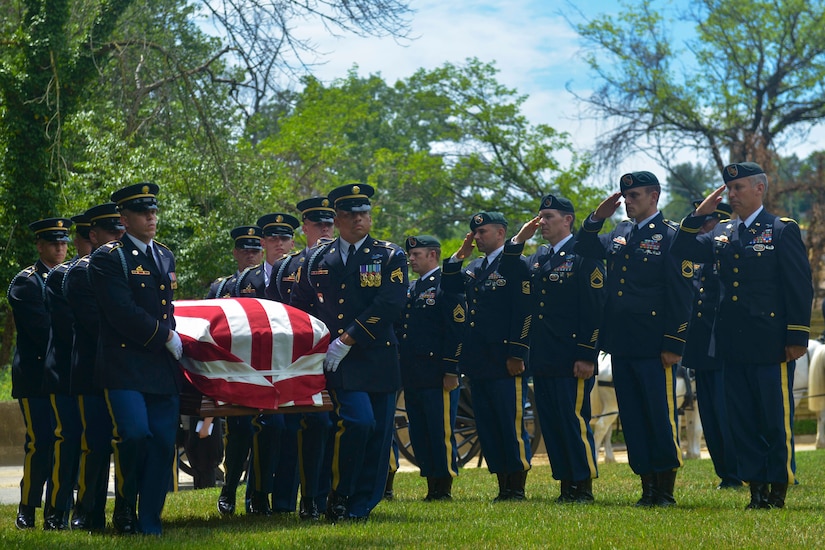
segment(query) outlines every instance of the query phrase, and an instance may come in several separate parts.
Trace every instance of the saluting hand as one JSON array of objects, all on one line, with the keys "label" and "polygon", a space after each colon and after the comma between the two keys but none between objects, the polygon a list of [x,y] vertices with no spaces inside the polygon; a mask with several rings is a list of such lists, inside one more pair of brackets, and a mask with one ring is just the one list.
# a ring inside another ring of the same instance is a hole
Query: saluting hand
[{"label": "saluting hand", "polygon": [[473,232],[468,232],[465,236],[461,246],[457,252],[453,256],[459,260],[463,260],[471,255],[475,247],[474,242],[474,236]]},{"label": "saluting hand", "polygon": [[513,237],[512,241],[516,244],[520,244],[525,242],[533,236],[539,226],[539,216],[537,216],[525,223],[517,234]]},{"label": "saluting hand", "polygon": [[595,221],[601,221],[609,218],[613,216],[621,204],[621,191],[614,193],[600,203],[600,204],[594,212],[592,216]]},{"label": "saluting hand", "polygon": [[718,205],[722,200],[722,193],[726,190],[726,185],[723,184],[704,199],[700,205],[695,209],[695,215],[700,217],[710,215],[716,210]]}]

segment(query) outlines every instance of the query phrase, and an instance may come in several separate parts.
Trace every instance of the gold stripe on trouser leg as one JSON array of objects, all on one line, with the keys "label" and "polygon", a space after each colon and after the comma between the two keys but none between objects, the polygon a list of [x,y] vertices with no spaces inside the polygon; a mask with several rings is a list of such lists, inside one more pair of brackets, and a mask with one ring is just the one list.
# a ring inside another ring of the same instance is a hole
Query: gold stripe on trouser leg
[{"label": "gold stripe on trouser leg", "polygon": [[678,429],[676,424],[675,415],[676,408],[674,396],[675,392],[674,387],[674,371],[673,367],[668,367],[664,369],[665,373],[665,388],[667,399],[667,407],[668,421],[671,427],[672,439],[680,468],[683,464],[682,454],[678,439]]},{"label": "gold stripe on trouser leg", "polygon": [[[124,477],[120,466],[119,447],[113,443],[113,450],[115,469],[115,481],[117,488],[117,494],[124,496],[124,490],[123,486],[124,482]],[[113,440],[116,440],[120,438],[118,427],[111,403],[108,390],[106,389],[104,393],[109,413],[112,420],[113,428]]]},{"label": "gold stripe on trouser leg", "polygon": [[391,444],[389,451],[389,455],[388,472],[390,473],[394,473],[398,471],[399,465],[398,460]]},{"label": "gold stripe on trouser leg", "polygon": [[[51,495],[50,504],[53,508],[58,508],[57,503],[57,496],[60,489],[59,468],[61,458],[62,442],[64,441],[62,432],[63,428],[56,401],[56,394],[50,394],[49,398],[56,422],[56,426],[54,432],[55,436],[53,452],[52,473],[52,485],[53,487]],[[58,433],[61,436],[57,437]]]},{"label": "gold stripe on trouser leg", "polygon": [[345,429],[343,418],[341,418],[340,411],[341,405],[337,398],[335,391],[330,391],[331,396],[335,403],[335,412],[339,419],[337,425],[333,448],[333,457],[331,467],[332,478],[331,483],[331,489],[336,491],[340,481],[340,470],[339,466],[340,456],[340,441]]},{"label": "gold stripe on trouser leg", "polygon": [[21,484],[21,489],[22,495],[21,502],[29,506],[34,505],[27,502],[29,494],[31,490],[31,471],[33,456],[36,450],[37,441],[36,441],[33,427],[29,400],[26,398],[21,398],[20,401],[23,410],[28,438],[30,442],[30,447],[26,449],[26,454],[24,460],[24,475]]},{"label": "gold stripe on trouser leg", "polygon": [[786,467],[788,478],[788,484],[795,484],[795,476],[792,467],[793,448],[792,443],[793,431],[792,433],[791,419],[793,403],[790,398],[789,391],[788,363],[783,361],[780,365],[780,375],[784,421],[786,453],[787,458]]},{"label": "gold stripe on trouser leg", "polygon": [[251,456],[252,465],[255,475],[255,485],[253,490],[257,492],[262,492],[263,483],[261,467],[262,461],[260,454],[259,438],[263,436],[263,428],[258,420],[258,417],[254,417],[252,421],[253,426],[257,429],[257,433],[253,433],[252,442],[252,458]]},{"label": "gold stripe on trouser leg", "polygon": [[89,452],[88,440],[86,435],[87,427],[85,404],[82,394],[77,396],[78,408],[81,424],[81,453],[79,462],[78,479],[78,485],[77,502],[82,501],[87,489],[86,483],[87,459]]},{"label": "gold stripe on trouser leg", "polygon": [[444,445],[445,452],[446,468],[451,477],[457,477],[458,473],[452,468],[452,427],[450,415],[451,405],[451,392],[442,387],[442,401]]},{"label": "gold stripe on trouser leg", "polygon": [[519,451],[519,458],[525,471],[530,469],[530,465],[526,455],[526,450],[525,443],[522,437],[523,421],[523,399],[522,376],[514,376],[515,390],[515,430],[517,443]]},{"label": "gold stripe on trouser leg", "polygon": [[[594,454],[587,436],[587,423],[581,415],[581,410],[584,402],[585,394],[585,379],[577,379],[577,390],[575,409],[575,414],[579,424],[581,440],[584,446],[591,478],[597,478],[597,469],[593,459]],[[582,480],[573,480],[577,482]]]}]

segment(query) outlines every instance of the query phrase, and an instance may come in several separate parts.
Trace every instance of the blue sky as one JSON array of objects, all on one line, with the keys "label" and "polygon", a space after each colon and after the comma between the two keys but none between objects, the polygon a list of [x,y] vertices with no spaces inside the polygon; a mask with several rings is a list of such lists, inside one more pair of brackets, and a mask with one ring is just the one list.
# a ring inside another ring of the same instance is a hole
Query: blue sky
[{"label": "blue sky", "polygon": [[[570,134],[575,147],[581,150],[592,148],[596,136],[609,128],[609,122],[589,120],[581,114],[583,109],[566,87],[586,97],[594,83],[583,58],[583,44],[563,14],[576,21],[582,20],[576,9],[588,17],[603,13],[617,13],[621,8],[621,0],[589,0],[577,2],[578,8],[566,0],[411,0],[410,6],[416,10],[412,20],[411,34],[416,39],[399,43],[391,38],[361,38],[350,36],[333,37],[321,26],[301,28],[301,34],[306,34],[325,55],[317,60],[325,64],[313,68],[314,75],[326,81],[342,77],[353,65],[358,64],[360,74],[380,73],[389,84],[413,74],[419,68],[435,68],[447,62],[460,63],[470,56],[485,61],[495,61],[499,71],[499,82],[529,97],[523,111],[532,123],[545,123]],[[652,171],[664,180],[665,171],[643,156],[630,158],[609,174],[597,174],[598,182],[609,186],[627,171],[645,169]],[[810,139],[805,142],[791,145],[800,156],[810,153],[817,141]],[[663,0],[655,4],[671,10],[687,4],[687,0]],[[695,154],[681,151],[676,157],[695,162]],[[677,30],[686,37],[690,35],[690,27],[683,25]]]}]

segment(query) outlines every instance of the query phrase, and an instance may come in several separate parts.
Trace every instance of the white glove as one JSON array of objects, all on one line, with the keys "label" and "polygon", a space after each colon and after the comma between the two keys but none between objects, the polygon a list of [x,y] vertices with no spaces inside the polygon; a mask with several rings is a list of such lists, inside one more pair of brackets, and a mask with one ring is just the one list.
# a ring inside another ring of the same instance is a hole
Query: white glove
[{"label": "white glove", "polygon": [[352,346],[344,344],[338,337],[329,345],[323,365],[325,372],[336,372],[340,363],[350,350]]},{"label": "white glove", "polygon": [[166,341],[165,345],[168,351],[171,353],[175,360],[180,360],[183,354],[183,344],[180,337],[176,331],[171,331],[171,338]]}]

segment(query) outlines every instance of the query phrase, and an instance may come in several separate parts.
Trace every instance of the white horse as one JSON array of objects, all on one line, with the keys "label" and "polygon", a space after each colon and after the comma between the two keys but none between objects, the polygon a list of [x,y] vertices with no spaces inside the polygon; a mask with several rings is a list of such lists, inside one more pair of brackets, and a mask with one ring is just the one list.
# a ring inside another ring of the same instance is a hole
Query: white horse
[{"label": "white horse", "polygon": [[[595,445],[598,450],[604,445],[605,457],[605,462],[610,463],[615,462],[611,439],[614,426],[618,418],[618,408],[612,374],[612,365],[609,354],[601,352],[599,356],[597,381],[591,394],[591,411]],[[699,458],[701,450],[702,427],[695,399],[692,405],[684,409],[684,420],[680,424],[685,428],[687,447],[683,457],[689,459]],[[684,402],[686,391],[685,379],[680,376],[676,381],[676,387],[677,407],[681,408]]]},{"label": "white horse", "polygon": [[825,345],[816,340],[809,340],[807,353],[797,360],[794,372],[794,379],[793,390],[795,407],[798,407],[799,403],[803,397],[808,397],[807,405],[810,411],[817,413],[817,425],[816,448],[820,449],[825,448]]}]

